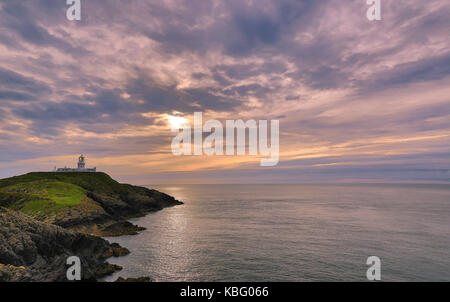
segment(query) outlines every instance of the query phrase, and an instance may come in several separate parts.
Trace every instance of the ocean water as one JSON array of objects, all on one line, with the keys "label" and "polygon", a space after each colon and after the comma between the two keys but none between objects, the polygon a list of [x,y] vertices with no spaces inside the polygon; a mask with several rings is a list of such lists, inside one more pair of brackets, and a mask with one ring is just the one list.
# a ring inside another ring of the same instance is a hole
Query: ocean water
[{"label": "ocean water", "polygon": [[149,276],[156,281],[366,281],[367,261],[368,256],[378,256],[381,260],[381,276],[383,281],[450,281],[450,185],[355,185],[306,185],[191,185],[149,186],[174,196],[186,204],[166,209],[131,221],[148,229],[138,235],[108,238],[111,242],[117,242],[130,249],[131,255],[108,260],[124,267],[122,271],[108,277],[107,281],[115,280],[118,276],[129,277]]}]

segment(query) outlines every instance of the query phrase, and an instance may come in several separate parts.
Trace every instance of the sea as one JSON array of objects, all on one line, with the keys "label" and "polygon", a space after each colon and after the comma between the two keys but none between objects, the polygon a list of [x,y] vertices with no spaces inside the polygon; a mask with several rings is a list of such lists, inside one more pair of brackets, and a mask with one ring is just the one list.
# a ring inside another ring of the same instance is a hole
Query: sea
[{"label": "sea", "polygon": [[126,257],[110,258],[109,262],[122,266],[123,270],[104,279],[112,282],[119,277],[135,277],[148,276],[158,282],[186,281],[190,282],[205,281],[275,281],[302,281],[306,282],[325,281],[367,281],[367,272],[373,265],[366,260],[373,255],[379,258],[381,281],[450,281],[450,185],[437,184],[265,184],[243,185],[172,185],[146,186],[167,193],[186,204],[169,208],[130,221],[148,229],[137,235],[107,238],[110,242],[116,242],[132,251]]}]

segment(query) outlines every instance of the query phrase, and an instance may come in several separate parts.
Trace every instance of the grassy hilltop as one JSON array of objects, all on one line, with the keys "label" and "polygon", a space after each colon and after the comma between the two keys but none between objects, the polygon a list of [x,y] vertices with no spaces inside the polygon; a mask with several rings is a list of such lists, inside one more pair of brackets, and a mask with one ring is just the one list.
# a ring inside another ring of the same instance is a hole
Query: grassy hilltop
[{"label": "grassy hilltop", "polygon": [[0,180],[0,206],[19,211],[41,221],[55,224],[64,227],[99,235],[120,235],[126,233],[134,233],[139,229],[124,221],[131,217],[140,216],[150,211],[160,210],[165,207],[181,204],[172,197],[160,192],[141,187],[118,183],[105,173],[70,173],[36,172]]},{"label": "grassy hilltop", "polygon": [[86,191],[79,186],[59,181],[44,180],[46,181],[40,181],[25,183],[20,183],[6,187],[1,189],[0,194],[0,200],[6,201],[9,206],[13,209],[19,210],[31,216],[37,216],[41,214],[46,215],[50,215],[65,207],[72,207],[80,205],[86,196]]}]

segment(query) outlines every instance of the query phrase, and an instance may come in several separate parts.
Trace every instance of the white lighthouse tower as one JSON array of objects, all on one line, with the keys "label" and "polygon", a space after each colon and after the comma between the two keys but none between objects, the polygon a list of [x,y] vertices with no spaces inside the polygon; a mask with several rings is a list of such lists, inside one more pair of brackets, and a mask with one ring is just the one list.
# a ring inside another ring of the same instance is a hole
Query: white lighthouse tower
[{"label": "white lighthouse tower", "polygon": [[86,159],[84,155],[83,154],[78,157],[78,167],[76,168],[66,168],[68,167],[60,168],[56,169],[56,172],[96,172],[96,167],[92,168],[86,168]]},{"label": "white lighthouse tower", "polygon": [[78,169],[81,170],[85,169],[85,158],[83,154],[78,158]]}]

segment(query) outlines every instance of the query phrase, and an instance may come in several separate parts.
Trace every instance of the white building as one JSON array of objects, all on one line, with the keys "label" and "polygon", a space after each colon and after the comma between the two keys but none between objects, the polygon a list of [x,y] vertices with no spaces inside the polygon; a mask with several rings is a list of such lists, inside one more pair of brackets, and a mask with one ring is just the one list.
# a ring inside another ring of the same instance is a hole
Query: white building
[{"label": "white building", "polygon": [[60,168],[55,168],[55,172],[96,172],[96,167],[92,168],[86,168],[85,165],[85,159],[84,155],[80,155],[78,159],[78,167],[76,168],[66,168],[68,167]]}]

